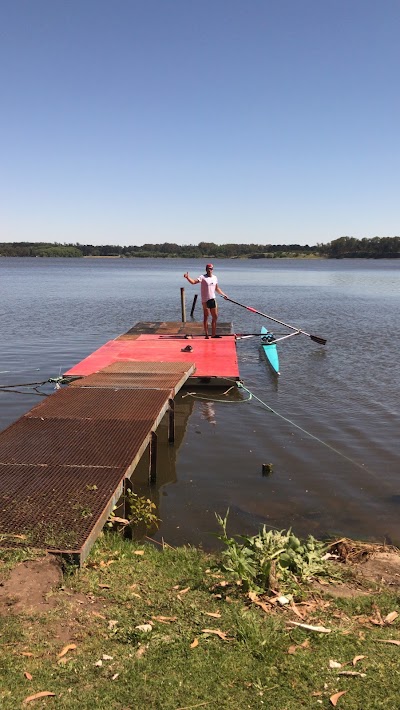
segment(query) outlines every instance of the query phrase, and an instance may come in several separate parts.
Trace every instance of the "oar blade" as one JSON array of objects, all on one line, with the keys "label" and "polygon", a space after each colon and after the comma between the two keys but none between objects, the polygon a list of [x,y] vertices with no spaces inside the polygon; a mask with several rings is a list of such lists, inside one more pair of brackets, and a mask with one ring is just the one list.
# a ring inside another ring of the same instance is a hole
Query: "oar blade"
[{"label": "oar blade", "polygon": [[327,340],[320,337],[314,335],[310,335],[311,340],[319,344],[324,345],[326,344]]}]

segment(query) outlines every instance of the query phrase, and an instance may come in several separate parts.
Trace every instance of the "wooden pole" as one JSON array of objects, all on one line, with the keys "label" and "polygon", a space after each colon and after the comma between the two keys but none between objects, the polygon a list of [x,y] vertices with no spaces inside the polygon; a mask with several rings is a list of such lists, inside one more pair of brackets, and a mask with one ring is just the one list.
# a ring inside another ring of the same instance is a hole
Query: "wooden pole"
[{"label": "wooden pole", "polygon": [[190,314],[191,317],[193,317],[193,314],[195,309],[196,301],[197,303],[198,294],[195,294],[194,299],[193,297],[193,302]]},{"label": "wooden pole", "polygon": [[157,436],[156,432],[151,432],[151,438],[149,448],[149,483],[152,484],[156,482],[157,474]]},{"label": "wooden pole", "polygon": [[175,440],[175,406],[174,401],[171,397],[169,400],[168,424],[168,439],[169,443],[173,443]]},{"label": "wooden pole", "polygon": [[181,306],[182,318],[182,322],[185,323],[186,321],[186,315],[185,296],[185,291],[184,287],[181,287],[180,292],[181,290]]}]

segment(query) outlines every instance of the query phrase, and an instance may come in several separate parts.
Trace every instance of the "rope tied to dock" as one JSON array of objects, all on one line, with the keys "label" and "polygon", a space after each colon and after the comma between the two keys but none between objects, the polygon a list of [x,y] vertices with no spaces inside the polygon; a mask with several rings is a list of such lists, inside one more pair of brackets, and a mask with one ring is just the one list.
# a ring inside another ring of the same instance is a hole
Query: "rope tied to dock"
[{"label": "rope tied to dock", "polygon": [[[195,392],[189,392],[182,395],[182,399],[186,397],[190,396],[194,399],[203,400],[210,402],[221,403],[234,404],[238,404],[245,403],[251,401],[253,395],[250,392],[247,399],[236,400],[218,399],[199,395]],[[222,393],[222,397],[227,394],[233,389],[232,385],[226,392]],[[240,386],[236,381],[235,384],[236,386]]]},{"label": "rope tied to dock", "polygon": [[[30,394],[35,394],[44,397],[48,396],[48,394],[39,390],[39,388],[47,384],[55,384],[55,390],[59,390],[62,384],[67,384],[69,381],[69,379],[65,379],[62,375],[58,377],[50,378],[44,381],[38,382],[21,383],[15,384],[0,385],[0,392],[6,392],[18,394],[28,394],[27,390],[31,390]],[[25,388],[22,392],[19,388]]]},{"label": "rope tied to dock", "polygon": [[252,394],[253,398],[257,401],[272,413],[274,414],[311,438],[315,440],[335,453],[345,459],[365,472],[366,471],[375,477],[377,476],[364,465],[347,456],[337,449],[313,434],[306,430],[275,410],[258,397],[247,388],[242,383],[238,383],[238,387],[243,389],[250,394]]}]

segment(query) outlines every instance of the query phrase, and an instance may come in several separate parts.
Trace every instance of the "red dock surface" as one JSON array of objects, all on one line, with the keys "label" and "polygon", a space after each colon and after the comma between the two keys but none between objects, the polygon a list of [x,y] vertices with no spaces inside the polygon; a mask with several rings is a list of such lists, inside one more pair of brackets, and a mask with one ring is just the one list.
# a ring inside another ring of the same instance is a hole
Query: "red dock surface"
[{"label": "red dock surface", "polygon": [[[221,324],[220,329],[224,333],[215,338],[204,339],[202,324],[196,323],[185,324],[173,323],[140,323],[125,334],[108,342],[86,358],[66,372],[64,376],[84,376],[91,375],[118,361],[155,362],[194,362],[196,369],[188,384],[194,380],[205,382],[210,379],[213,385],[219,380],[239,380],[239,373],[236,350],[235,335],[227,332],[231,328],[230,324]],[[190,351],[184,352],[185,347],[191,347]]]}]

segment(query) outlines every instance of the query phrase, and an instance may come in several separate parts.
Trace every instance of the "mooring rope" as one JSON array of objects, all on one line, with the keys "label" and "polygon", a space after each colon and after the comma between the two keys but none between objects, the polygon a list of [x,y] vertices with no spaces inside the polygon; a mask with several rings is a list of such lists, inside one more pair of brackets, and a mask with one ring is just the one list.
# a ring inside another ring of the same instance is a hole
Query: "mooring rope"
[{"label": "mooring rope", "polygon": [[[194,392],[189,392],[182,395],[182,399],[190,395],[194,399],[203,400],[211,402],[219,403],[238,404],[248,402],[252,399],[252,394],[250,393],[247,399],[236,400],[216,399],[208,397],[204,397]],[[230,387],[226,392],[222,393],[222,396],[227,394],[234,388],[237,383],[235,380],[235,384]]]},{"label": "mooring rope", "polygon": [[306,430],[275,410],[263,401],[242,384],[238,382],[237,386],[243,389],[250,394],[252,394],[252,397],[260,403],[271,412],[277,416],[302,432],[311,438],[317,441],[321,444],[348,461],[354,465],[360,468],[364,471],[368,471],[371,475],[375,476],[375,474],[363,464],[359,463],[353,459],[347,456],[337,449],[313,434]]},{"label": "mooring rope", "polygon": [[[38,388],[48,383],[55,383],[55,390],[60,389],[60,385],[69,381],[65,380],[61,375],[60,377],[50,378],[44,381],[39,382],[21,383],[16,384],[0,385],[0,392],[5,392],[19,394],[35,394],[43,397],[48,396],[46,393],[38,391]],[[17,388],[26,388],[34,391],[29,392],[22,391]]]}]

